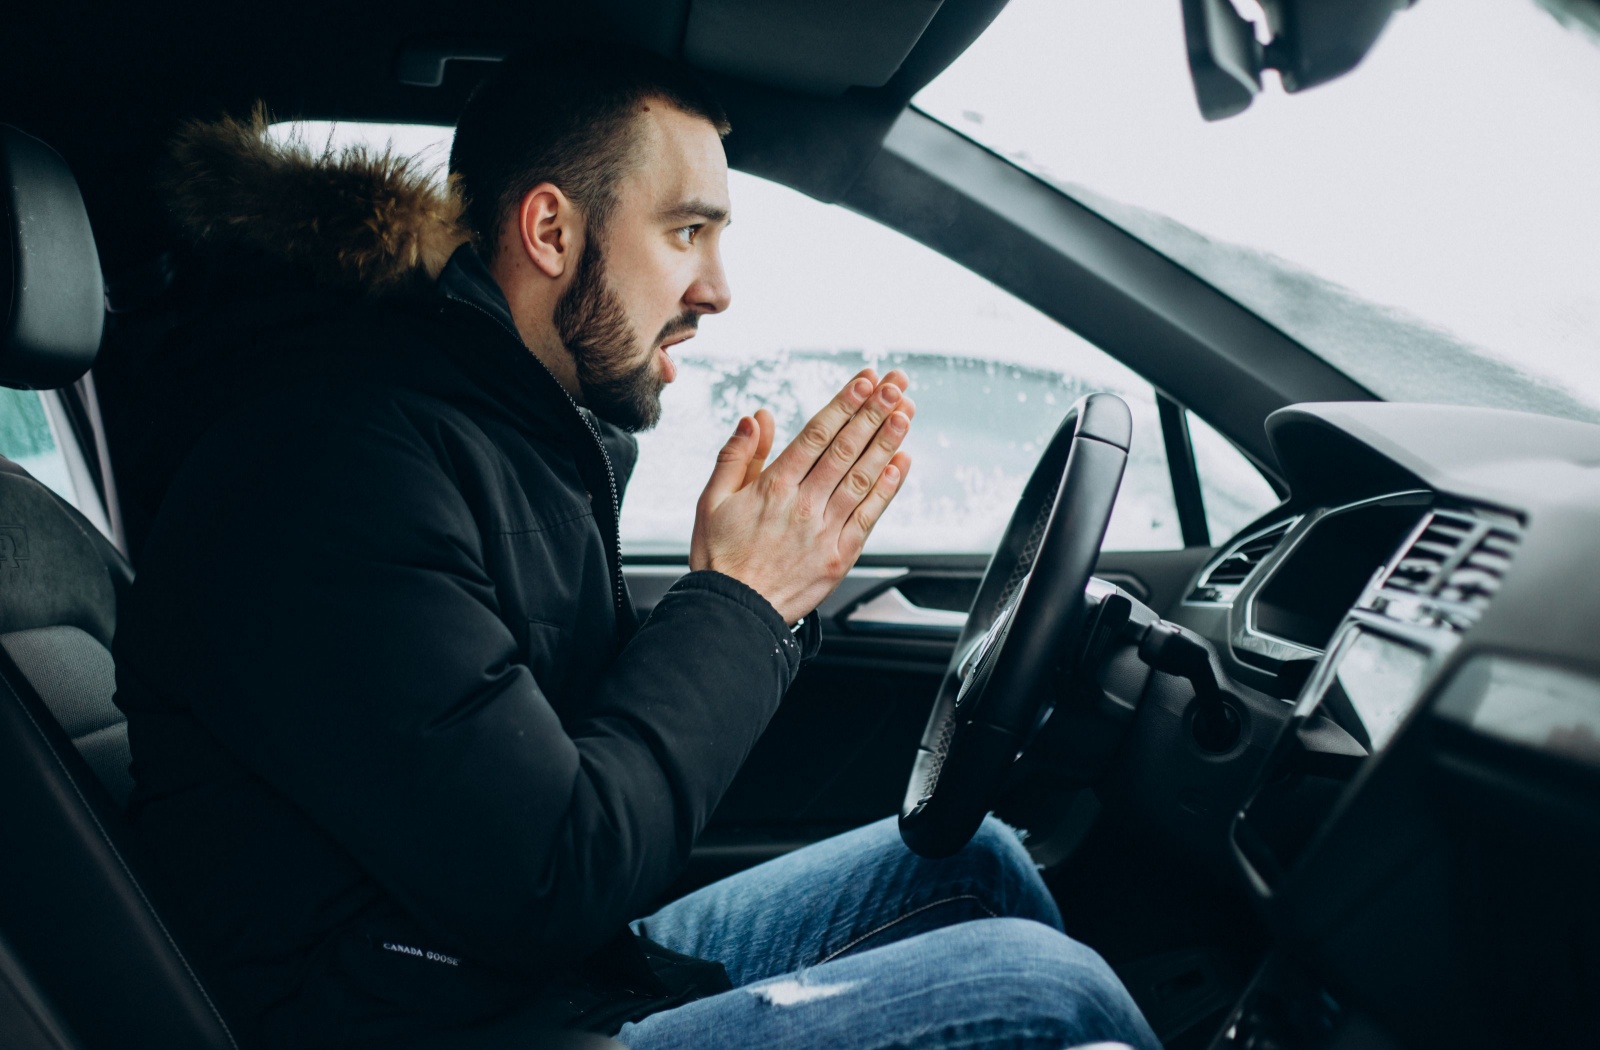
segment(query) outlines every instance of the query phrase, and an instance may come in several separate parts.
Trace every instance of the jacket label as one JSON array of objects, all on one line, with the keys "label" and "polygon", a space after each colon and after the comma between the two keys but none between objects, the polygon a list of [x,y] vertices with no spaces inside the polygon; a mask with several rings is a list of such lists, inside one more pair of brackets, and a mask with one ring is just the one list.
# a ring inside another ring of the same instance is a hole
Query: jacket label
[{"label": "jacket label", "polygon": [[433,951],[393,942],[384,941],[380,943],[381,949],[455,967],[460,965],[460,958]]}]

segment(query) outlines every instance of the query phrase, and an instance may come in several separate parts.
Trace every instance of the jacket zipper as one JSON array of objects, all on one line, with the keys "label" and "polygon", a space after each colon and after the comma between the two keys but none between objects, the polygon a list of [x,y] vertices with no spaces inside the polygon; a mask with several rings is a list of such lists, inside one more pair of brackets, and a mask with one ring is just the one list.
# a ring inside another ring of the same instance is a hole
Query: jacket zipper
[{"label": "jacket zipper", "polygon": [[606,472],[611,507],[613,514],[613,557],[611,569],[614,610],[618,618],[619,631],[624,629],[625,593],[621,571],[620,506],[614,468],[597,429],[554,375],[532,351],[518,333],[506,326],[497,316],[469,301],[450,296],[450,300],[472,309],[485,316],[514,339],[521,350],[550,378],[584,426],[599,453]]}]

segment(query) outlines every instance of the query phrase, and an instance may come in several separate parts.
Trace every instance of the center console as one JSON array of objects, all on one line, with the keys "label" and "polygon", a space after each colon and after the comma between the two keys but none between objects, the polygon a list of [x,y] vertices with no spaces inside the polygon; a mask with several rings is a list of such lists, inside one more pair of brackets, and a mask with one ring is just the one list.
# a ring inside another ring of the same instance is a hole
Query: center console
[{"label": "center console", "polygon": [[[1265,766],[1262,777],[1233,822],[1231,834],[1235,858],[1258,896],[1269,899],[1351,782],[1372,757],[1385,749],[1415,708],[1429,682],[1492,597],[1516,547],[1520,533],[1514,520],[1476,510],[1436,507],[1426,512],[1357,596],[1301,690],[1291,721]],[[1299,565],[1316,547],[1314,532],[1297,551],[1291,550],[1257,592],[1260,596],[1282,592],[1282,579],[1307,575]]]},{"label": "center console", "polygon": [[[1399,1046],[1365,1016],[1348,1008],[1325,982],[1355,973],[1382,987],[1423,979],[1402,963],[1407,953],[1376,950],[1371,921],[1398,930],[1420,911],[1445,906],[1427,896],[1406,898],[1408,879],[1423,887],[1440,884],[1428,866],[1442,864],[1445,849],[1416,830],[1429,825],[1407,813],[1393,813],[1387,836],[1362,835],[1359,846],[1338,828],[1373,788],[1381,798],[1422,806],[1415,746],[1428,735],[1406,733],[1466,632],[1492,600],[1521,540],[1517,520],[1483,509],[1434,505],[1426,509],[1395,550],[1371,576],[1336,625],[1298,694],[1291,718],[1230,826],[1234,860],[1275,928],[1279,948],[1269,957],[1211,1045],[1213,1050],[1369,1050]],[[1374,919],[1373,886],[1408,904]],[[1291,604],[1295,597],[1267,579],[1254,590]],[[1251,619],[1252,627],[1306,621],[1271,615]],[[1297,554],[1291,548],[1266,576],[1283,572]],[[1304,632],[1292,641],[1309,647],[1315,636]],[[1348,925],[1354,915],[1363,915],[1363,929]],[[1372,831],[1371,813],[1363,813],[1363,830]]]}]

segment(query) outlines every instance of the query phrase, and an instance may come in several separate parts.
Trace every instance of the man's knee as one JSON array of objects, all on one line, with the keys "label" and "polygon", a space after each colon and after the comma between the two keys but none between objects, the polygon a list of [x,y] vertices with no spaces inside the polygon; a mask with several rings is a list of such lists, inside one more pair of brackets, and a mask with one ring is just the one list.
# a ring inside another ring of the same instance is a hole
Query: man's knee
[{"label": "man's knee", "polygon": [[1023,833],[991,815],[984,818],[967,849],[979,851],[993,855],[1001,865],[1021,871],[1036,872],[1037,867],[1023,844]]},{"label": "man's knee", "polygon": [[1092,949],[1041,923],[1020,918],[997,918],[969,922],[960,927],[957,949],[969,960],[962,964],[976,974],[1038,975],[1042,987],[1054,982],[1078,982],[1086,986],[1108,984],[1120,992],[1121,985],[1103,959]]},{"label": "man's knee", "polygon": [[994,866],[994,888],[1002,894],[1003,916],[1035,920],[1059,931],[1062,927],[1061,915],[1054,899],[1039,873],[1038,866],[1027,851],[1017,830],[990,815],[983,822],[966,849]]},{"label": "man's knee", "polygon": [[1006,1017],[1023,1028],[1043,1033],[1058,1030],[1079,1041],[1121,1040],[1138,1047],[1158,1045],[1121,981],[1094,950],[1043,924],[1027,920],[1002,918],[965,923],[950,948],[968,992],[985,1005],[984,1013]]}]

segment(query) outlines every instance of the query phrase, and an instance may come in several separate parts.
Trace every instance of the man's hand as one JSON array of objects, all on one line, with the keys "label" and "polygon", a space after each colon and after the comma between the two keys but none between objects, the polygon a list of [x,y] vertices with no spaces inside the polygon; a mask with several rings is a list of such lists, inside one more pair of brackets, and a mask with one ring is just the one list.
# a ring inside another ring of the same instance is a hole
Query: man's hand
[{"label": "man's hand", "polygon": [[896,369],[879,382],[871,369],[863,370],[811,421],[769,467],[762,468],[773,441],[774,421],[765,409],[739,420],[737,431],[720,452],[710,480],[697,505],[690,557],[691,569],[714,569],[743,582],[767,598],[788,623],[796,623],[832,592],[861,553],[863,543],[902,484],[911,458],[899,450],[916,408],[904,393],[909,378]]}]

